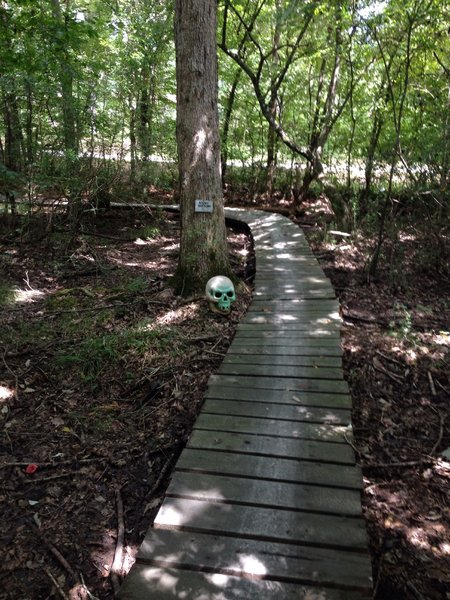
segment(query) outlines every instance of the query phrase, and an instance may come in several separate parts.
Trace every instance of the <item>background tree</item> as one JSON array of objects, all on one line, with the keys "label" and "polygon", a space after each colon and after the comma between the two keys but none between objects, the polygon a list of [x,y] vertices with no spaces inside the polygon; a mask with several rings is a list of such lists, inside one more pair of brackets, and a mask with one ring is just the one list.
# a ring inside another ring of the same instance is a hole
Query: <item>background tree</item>
[{"label": "background tree", "polygon": [[[219,121],[218,112],[216,27],[217,23],[217,6],[215,0],[175,0],[175,30],[177,97],[177,134],[181,219],[181,240],[179,262],[175,280],[178,291],[185,294],[202,291],[209,277],[220,274],[226,275],[230,272],[224,215],[220,161]],[[195,212],[196,199],[212,201],[212,214]]]}]

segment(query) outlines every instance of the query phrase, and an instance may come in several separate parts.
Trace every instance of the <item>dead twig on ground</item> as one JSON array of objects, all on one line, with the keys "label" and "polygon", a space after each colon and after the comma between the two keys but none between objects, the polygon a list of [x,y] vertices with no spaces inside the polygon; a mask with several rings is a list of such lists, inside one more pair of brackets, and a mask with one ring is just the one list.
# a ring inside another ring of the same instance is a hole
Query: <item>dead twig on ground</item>
[{"label": "dead twig on ground", "polygon": [[38,484],[44,482],[69,476],[71,475],[80,474],[80,470],[76,470],[74,471],[68,471],[60,474],[56,474],[51,476],[37,479],[31,479],[23,481],[24,484]]},{"label": "dead twig on ground", "polygon": [[43,570],[48,577],[52,582],[59,595],[65,600],[70,600],[69,596],[66,594],[56,579],[49,570],[45,567],[43,567]]},{"label": "dead twig on ground", "polygon": [[83,591],[87,594],[89,599],[92,600],[99,600],[99,598],[98,597],[93,595],[89,590],[86,585],[82,573],[80,573],[81,583]]},{"label": "dead twig on ground", "polygon": [[437,380],[436,381],[436,382],[443,391],[448,395],[450,395],[450,391],[446,388]]},{"label": "dead twig on ground", "polygon": [[160,472],[160,473],[154,484],[150,490],[148,494],[148,497],[152,497],[158,489],[162,481],[166,475],[168,470],[170,469],[172,462],[174,453],[172,453],[168,458]]},{"label": "dead twig on ground", "polygon": [[[80,459],[74,458],[70,460],[55,462],[50,461],[44,462],[38,462],[36,463],[38,467],[55,467],[67,465],[75,463],[84,464],[94,462],[102,462],[107,459],[103,458],[98,457],[100,458]],[[13,467],[27,467],[30,463],[28,462],[10,462],[6,463],[0,464],[0,469],[4,468]]]},{"label": "dead twig on ground", "polygon": [[347,435],[344,431],[343,437],[346,442],[354,451],[358,456],[360,453],[360,452],[357,448],[347,436]]},{"label": "dead twig on ground", "polygon": [[35,530],[41,540],[45,546],[49,551],[57,560],[61,564],[71,577],[74,583],[79,583],[80,579],[75,571],[60,551],[56,548],[54,544],[50,542],[42,532],[41,532],[36,525]]},{"label": "dead twig on ground", "polygon": [[431,455],[435,454],[442,441],[444,433],[444,427],[445,419],[443,415],[438,411],[436,409],[432,409],[438,414],[440,422],[439,429],[438,437],[430,453]]},{"label": "dead twig on ground", "polygon": [[437,395],[436,390],[432,376],[429,370],[427,373],[430,386],[430,388],[432,396],[436,396]]},{"label": "dead twig on ground", "polygon": [[403,368],[404,368],[404,365],[399,361],[393,358],[382,353],[381,351],[377,350],[376,349],[376,354],[380,356],[386,360]]},{"label": "dead twig on ground", "polygon": [[123,550],[124,540],[124,517],[123,504],[119,487],[115,490],[117,514],[117,537],[115,553],[110,573],[114,593],[117,597],[120,589],[120,579],[122,576]]},{"label": "dead twig on ground", "polygon": [[372,366],[374,370],[379,372],[385,375],[391,379],[391,380],[400,385],[403,385],[403,379],[387,370],[379,364],[375,363],[375,361],[372,361]]}]

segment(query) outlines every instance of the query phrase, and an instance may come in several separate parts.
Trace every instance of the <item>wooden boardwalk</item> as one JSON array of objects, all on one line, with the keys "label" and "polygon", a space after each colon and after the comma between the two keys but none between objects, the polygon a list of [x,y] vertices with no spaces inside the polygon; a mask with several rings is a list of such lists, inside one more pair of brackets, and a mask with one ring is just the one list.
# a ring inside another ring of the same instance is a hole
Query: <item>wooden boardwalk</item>
[{"label": "wooden boardwalk", "polygon": [[256,267],[254,299],[218,372],[210,378],[204,405],[186,448],[180,456],[162,506],[139,551],[138,559],[121,589],[120,600],[164,599],[211,600],[257,599],[356,600],[371,597],[371,568],[360,498],[361,476],[351,447],[345,440],[351,438],[351,400],[342,374],[339,307],[332,288],[310,250],[301,230],[284,217],[268,213],[228,210],[227,216],[247,222],[255,239]]}]

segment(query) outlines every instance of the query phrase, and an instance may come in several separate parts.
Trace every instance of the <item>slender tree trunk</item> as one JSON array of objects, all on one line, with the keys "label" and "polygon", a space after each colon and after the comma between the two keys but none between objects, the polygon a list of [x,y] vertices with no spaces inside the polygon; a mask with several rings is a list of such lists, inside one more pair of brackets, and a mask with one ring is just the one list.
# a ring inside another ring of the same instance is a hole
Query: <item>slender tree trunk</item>
[{"label": "slender tree trunk", "polygon": [[368,200],[370,195],[372,182],[375,157],[378,142],[383,126],[383,119],[377,111],[373,117],[370,141],[366,151],[365,172],[365,186],[361,193],[360,202],[360,216],[365,217],[368,212]]},{"label": "slender tree trunk", "polygon": [[5,165],[9,170],[20,172],[23,167],[23,137],[19,113],[18,103],[15,94],[11,92],[3,95],[3,113],[5,132]]},{"label": "slender tree trunk", "polygon": [[[59,78],[61,93],[61,103],[63,126],[64,148],[68,161],[69,166],[77,156],[78,152],[78,144],[76,132],[76,111],[73,90],[73,74],[72,67],[67,50],[59,41],[56,50],[57,58],[59,65]],[[59,0],[52,0],[52,6],[53,16],[56,22],[62,27],[66,27],[65,20]]]},{"label": "slender tree trunk", "polygon": [[242,72],[240,68],[235,74],[230,92],[227,99],[222,132],[222,145],[221,143],[222,150],[221,157],[222,179],[222,185],[224,186],[226,177],[228,157],[228,141],[230,124],[237,90]]},{"label": "slender tree trunk", "polygon": [[[391,198],[394,173],[398,158],[401,154],[401,137],[403,113],[409,82],[411,59],[411,44],[414,22],[412,18],[408,16],[408,24],[406,44],[406,55],[404,63],[404,76],[398,104],[398,111],[396,107],[395,94],[393,84],[387,71],[388,89],[392,104],[392,109],[395,132],[395,139],[391,164],[388,187],[381,213],[378,234],[377,243],[369,265],[368,276],[370,278],[375,276],[377,271],[382,247],[385,237],[386,224]],[[387,63],[381,46],[379,45],[385,67]],[[379,44],[378,38],[377,43]]]},{"label": "slender tree trunk", "polygon": [[[186,295],[203,291],[209,278],[218,274],[229,275],[230,271],[224,215],[221,179],[217,79],[217,46],[216,42],[217,8],[216,0],[176,0],[175,10],[176,75],[177,81],[177,132],[181,217],[181,239],[179,261],[174,283],[178,292]],[[209,202],[212,206],[212,212],[196,212],[196,200]]]},{"label": "slender tree trunk", "polygon": [[34,155],[33,132],[33,93],[30,81],[27,79],[26,86],[27,107],[26,122],[26,154],[27,162],[30,166],[34,161]]},{"label": "slender tree trunk", "polygon": [[129,109],[130,113],[129,128],[130,150],[130,181],[132,184],[135,182],[136,174],[136,110],[133,103],[133,99],[134,98],[130,97],[129,102]]},{"label": "slender tree trunk", "polygon": [[273,37],[273,49],[272,60],[273,74],[271,78],[271,94],[268,107],[272,118],[272,122],[268,121],[267,150],[266,177],[266,192],[268,200],[270,201],[273,191],[276,163],[276,143],[277,135],[272,123],[278,121],[280,117],[278,91],[276,87],[276,75],[279,65],[279,53],[278,49],[280,44],[281,28],[281,5],[280,0],[276,0],[275,5],[275,27]]}]

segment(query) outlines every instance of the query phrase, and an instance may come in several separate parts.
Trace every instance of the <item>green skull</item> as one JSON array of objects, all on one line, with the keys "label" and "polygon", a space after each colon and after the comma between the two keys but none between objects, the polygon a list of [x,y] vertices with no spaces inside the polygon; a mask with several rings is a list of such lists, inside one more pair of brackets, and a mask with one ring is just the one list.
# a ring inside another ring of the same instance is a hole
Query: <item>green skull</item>
[{"label": "green skull", "polygon": [[231,280],[227,277],[218,275],[212,278],[207,282],[205,290],[207,300],[209,301],[209,305],[212,311],[222,314],[229,314],[231,307],[231,303],[236,300],[236,296],[234,286]]}]

